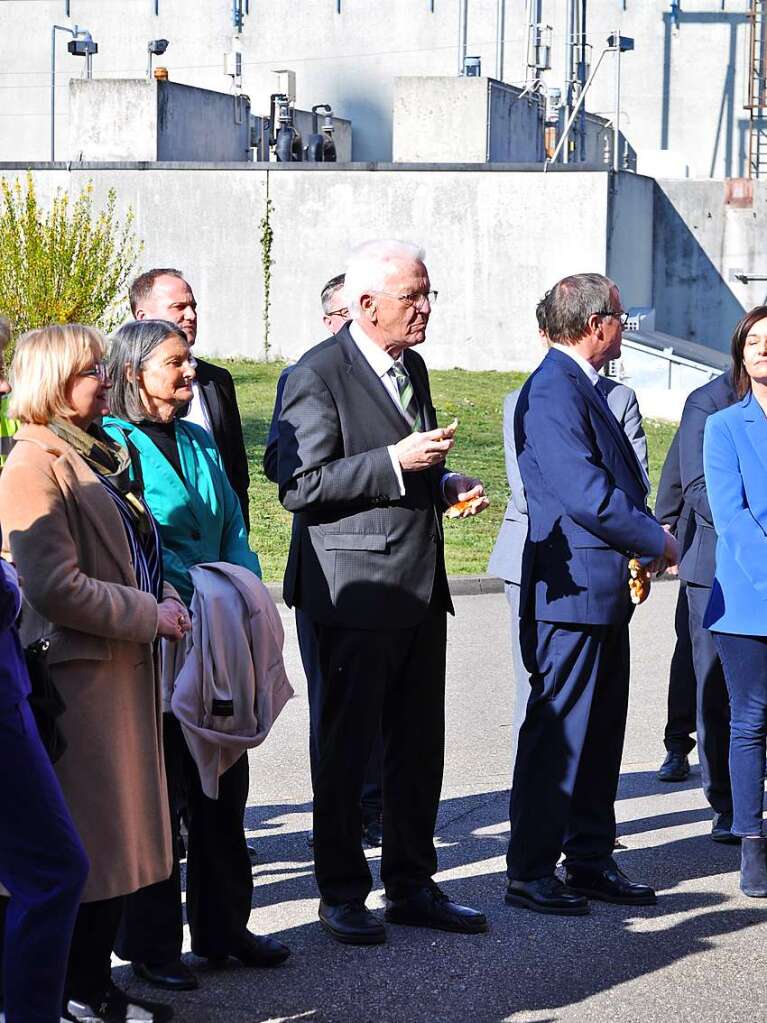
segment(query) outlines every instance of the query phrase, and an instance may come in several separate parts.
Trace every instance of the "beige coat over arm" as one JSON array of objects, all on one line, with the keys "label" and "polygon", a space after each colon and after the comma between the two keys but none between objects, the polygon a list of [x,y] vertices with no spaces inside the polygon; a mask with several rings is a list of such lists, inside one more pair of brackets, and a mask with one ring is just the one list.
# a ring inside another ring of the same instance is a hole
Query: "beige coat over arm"
[{"label": "beige coat over arm", "polygon": [[173,863],[162,749],[161,713],[153,644],[158,622],[156,598],[138,590],[122,521],[106,490],[76,451],[45,427],[26,425],[17,433],[15,446],[0,477],[0,518],[4,545],[9,546],[23,584],[25,600],[21,629],[24,645],[46,636],[50,642],[48,658],[52,677],[67,707],[59,722],[69,747],[54,767],[92,866],[82,901],[101,900],[125,894],[168,877]]}]

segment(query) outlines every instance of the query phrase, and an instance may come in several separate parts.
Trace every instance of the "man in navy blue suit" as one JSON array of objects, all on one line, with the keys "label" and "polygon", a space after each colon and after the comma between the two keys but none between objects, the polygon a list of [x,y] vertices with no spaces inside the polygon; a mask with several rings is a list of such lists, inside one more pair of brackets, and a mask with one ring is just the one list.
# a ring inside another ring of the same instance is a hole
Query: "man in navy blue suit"
[{"label": "man in navy blue suit", "polygon": [[[646,557],[654,568],[678,562],[678,542],[646,511],[647,481],[631,445],[609,407],[598,372],[606,362],[620,356],[624,314],[617,285],[599,274],[580,274],[562,279],[549,292],[544,310],[552,347],[522,389],[514,418],[519,468],[528,503],[529,533],[524,555],[521,591],[522,651],[531,676],[531,694],[520,734],[511,795],[507,902],[545,913],[579,915],[588,912],[588,898],[639,906],[656,902],[653,888],[628,881],[612,859],[615,837],[614,803],[618,783],[628,701],[630,600],[627,557]],[[565,884],[554,873],[561,851],[565,851]]]}]

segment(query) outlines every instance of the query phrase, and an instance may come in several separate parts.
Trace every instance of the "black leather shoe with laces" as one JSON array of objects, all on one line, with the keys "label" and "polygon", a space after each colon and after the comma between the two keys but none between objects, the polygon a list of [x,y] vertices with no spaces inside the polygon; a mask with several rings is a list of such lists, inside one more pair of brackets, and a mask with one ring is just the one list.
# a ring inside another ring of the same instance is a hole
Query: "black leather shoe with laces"
[{"label": "black leather shoe with laces", "polygon": [[649,886],[630,881],[616,865],[595,873],[575,870],[566,872],[565,880],[568,888],[590,899],[624,905],[654,905],[657,901],[655,891]]},{"label": "black leather shoe with laces", "polygon": [[380,944],[386,942],[386,931],[384,926],[374,914],[370,912],[362,901],[354,901],[331,907],[321,900],[319,908],[319,917],[321,925],[334,938],[343,944],[366,945]]},{"label": "black leather shoe with laces", "polygon": [[680,782],[685,780],[688,776],[690,772],[690,767],[687,755],[669,750],[657,774],[658,779],[664,782]]},{"label": "black leather shoe with laces", "polygon": [[455,903],[436,886],[422,888],[402,899],[386,900],[385,920],[391,923],[464,933],[480,933],[487,930],[487,920],[482,912]]},{"label": "black leather shoe with laces", "polygon": [[528,881],[509,880],[505,900],[507,904],[519,906],[542,914],[559,915],[585,915],[590,911],[586,898],[572,891],[554,875]]}]

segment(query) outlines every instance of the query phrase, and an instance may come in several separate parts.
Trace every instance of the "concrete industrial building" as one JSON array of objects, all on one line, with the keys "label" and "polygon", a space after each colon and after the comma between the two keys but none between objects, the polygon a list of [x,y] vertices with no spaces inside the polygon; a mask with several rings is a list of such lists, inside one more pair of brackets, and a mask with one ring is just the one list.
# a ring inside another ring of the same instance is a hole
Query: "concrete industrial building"
[{"label": "concrete industrial building", "polygon": [[[530,84],[528,35],[530,21],[542,26],[541,46],[547,47],[550,26],[550,68],[539,75],[547,90],[563,89],[568,13],[572,0],[237,0],[4,0],[0,8],[0,160],[48,160],[51,25],[86,26],[100,47],[92,62],[96,77],[142,77],[147,65],[147,41],[164,36],[171,44],[157,62],[167,66],[172,81],[222,92],[231,91],[236,52],[241,51],[241,83],[255,114],[266,113],[277,67],[296,71],[298,108],[326,102],[354,125],[353,160],[391,161],[393,82],[397,76],[455,76],[461,51],[480,57],[482,73],[515,85]],[[635,40],[635,48],[622,59],[621,126],[637,155],[640,172],[668,176],[732,177],[745,174],[748,116],[742,108],[748,86],[748,0],[588,0],[586,57],[594,66],[609,34],[616,29]],[[78,148],[68,138],[68,79],[81,74],[84,62],[66,52],[67,35],[57,35],[57,126],[61,159],[74,158]],[[587,105],[591,112],[611,120],[615,106],[614,55],[610,54],[596,75]],[[461,128],[447,108],[440,123],[423,127],[457,139],[457,162]]]},{"label": "concrete industrial building", "polygon": [[[200,350],[213,355],[294,358],[320,337],[317,297],[323,281],[340,270],[351,246],[374,235],[409,237],[424,243],[440,300],[433,317],[427,361],[434,367],[529,370],[540,358],[533,312],[535,302],[554,279],[585,268],[607,273],[620,283],[625,308],[637,311],[621,367],[641,390],[645,413],[674,415],[687,392],[721,368],[732,327],[745,309],[765,300],[767,183],[749,166],[754,120],[743,107],[752,63],[747,0],[638,0],[300,0],[34,0],[5,0],[0,5],[0,175],[12,179],[30,169],[43,202],[60,187],[75,192],[91,179],[98,198],[114,187],[121,208],[135,211],[137,233],[145,244],[141,265],[181,265],[201,298]],[[256,162],[278,68],[296,72],[296,124],[306,139],[312,105],[332,105],[338,164]],[[575,55],[598,68],[564,165],[542,166],[566,119],[555,102]],[[75,24],[98,42],[91,81],[71,80],[84,66],[64,45]],[[50,164],[50,61],[52,24],[65,27],[55,34],[56,156]],[[147,78],[147,41],[171,42],[155,60],[169,69],[169,81]],[[615,29],[635,42],[620,58],[620,91],[616,48],[603,52]],[[475,54],[483,74],[458,76],[458,65]],[[578,21],[587,6],[587,49],[578,47]],[[612,152],[618,94],[620,115],[617,158]],[[273,241],[267,253],[262,242],[267,216]],[[758,92],[767,97],[762,62]]]}]

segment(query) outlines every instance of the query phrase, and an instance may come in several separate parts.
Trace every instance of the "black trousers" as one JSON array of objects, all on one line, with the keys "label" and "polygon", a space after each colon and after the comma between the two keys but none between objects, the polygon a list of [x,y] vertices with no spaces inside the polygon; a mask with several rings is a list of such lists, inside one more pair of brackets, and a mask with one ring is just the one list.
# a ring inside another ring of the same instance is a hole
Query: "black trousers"
[{"label": "black trousers", "polygon": [[111,955],[119,925],[125,896],[111,899],[82,903],[78,911],[70,948],[65,986],[64,1009],[69,998],[92,1005],[99,1003],[110,983],[111,977]]},{"label": "black trousers", "polygon": [[729,764],[730,736],[730,703],[722,667],[712,633],[701,625],[711,592],[711,588],[688,584],[689,621],[696,677],[698,749],[704,793],[714,812],[732,814],[732,793]]},{"label": "black trousers", "polygon": [[531,676],[531,693],[519,738],[510,803],[511,831],[507,857],[508,878],[527,881],[552,875],[563,850],[566,867],[599,871],[611,863],[615,837],[614,804],[618,785],[628,703],[630,653],[628,621],[620,625],[572,625],[523,620],[521,627],[522,651]]},{"label": "black trousers", "polygon": [[[194,954],[203,957],[217,958],[226,956],[236,940],[247,927],[252,899],[252,870],[244,833],[243,822],[249,787],[248,756],[244,755],[220,777],[218,800],[211,800],[203,794],[196,765],[187,747],[180,724],[171,714],[165,714],[163,724],[164,749],[173,829],[175,835],[180,805],[185,801],[188,819],[186,907]],[[127,897],[115,950],[121,958],[135,962],[162,963],[177,959],[181,953],[183,938],[180,867],[174,851],[173,871],[169,879],[147,887]]]},{"label": "black trousers", "polygon": [[685,582],[680,582],[675,614],[675,626],[676,640],[671,662],[669,676],[667,725],[664,734],[664,745],[667,751],[686,755],[695,747],[695,740],[691,737],[696,730],[696,683],[689,615],[687,588]]},{"label": "black trousers", "polygon": [[360,841],[361,821],[360,799],[366,770],[379,727],[383,736],[383,839],[381,875],[388,897],[398,899],[428,884],[438,865],[433,839],[443,774],[446,612],[430,609],[422,623],[410,629],[377,631],[334,628],[314,624],[322,682],[322,703],[316,730],[319,754],[314,783],[314,846],[316,879],[323,900],[332,905],[366,898],[373,883]]},{"label": "black trousers", "polygon": [[[302,664],[307,680],[310,727],[309,743],[310,767],[313,786],[319,757],[319,747],[317,735],[318,728],[316,724],[320,719],[322,704],[322,673],[320,669],[314,623],[300,609],[296,608],[296,627]],[[361,797],[361,804],[363,819],[378,818],[382,811],[382,790],[383,746],[382,735],[380,729],[374,742],[366,771]]]}]

